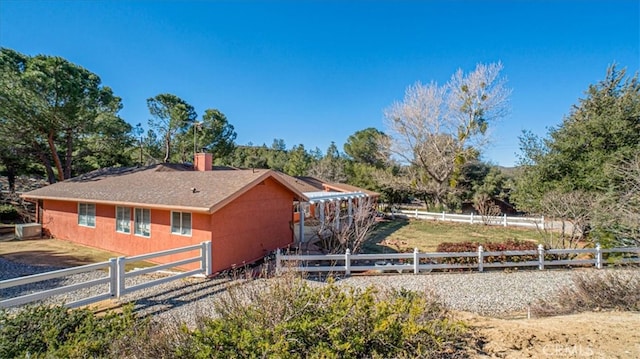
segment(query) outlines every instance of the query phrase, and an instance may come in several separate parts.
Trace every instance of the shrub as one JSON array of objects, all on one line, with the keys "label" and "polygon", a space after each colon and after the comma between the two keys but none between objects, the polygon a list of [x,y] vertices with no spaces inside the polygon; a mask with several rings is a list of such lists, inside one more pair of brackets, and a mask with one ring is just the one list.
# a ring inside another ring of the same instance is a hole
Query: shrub
[{"label": "shrub", "polygon": [[16,208],[10,205],[2,204],[4,205],[0,205],[0,220],[12,221],[15,220],[19,218],[19,214]]},{"label": "shrub", "polygon": [[[519,251],[530,250],[537,250],[537,244],[533,242],[528,241],[506,240],[508,241],[499,243],[493,242],[487,242],[483,243],[475,242],[464,242],[454,243],[444,242],[439,244],[436,250],[438,252],[478,252],[478,246],[482,245],[485,252]],[[538,260],[537,255],[503,255],[489,256],[484,257],[484,262],[488,263],[497,262],[520,262]],[[460,258],[451,257],[438,259],[441,263],[454,264],[478,264],[477,257],[458,257]]]},{"label": "shrub", "polygon": [[102,316],[96,316],[90,309],[80,309],[70,310],[61,306],[48,307],[44,306],[28,306],[13,315],[6,310],[0,311],[0,358],[37,357],[56,357],[72,358],[103,357],[108,356],[109,349],[112,341],[131,332],[135,322],[135,318],[132,312],[133,306],[125,306],[122,313],[112,312]]},{"label": "shrub", "polygon": [[316,358],[411,357],[450,357],[463,352],[467,330],[462,323],[451,320],[445,310],[437,301],[425,295],[407,291],[379,291],[371,287],[363,290],[342,288],[331,282],[324,286],[312,286],[299,279],[273,279],[267,287],[245,286],[232,288],[227,297],[219,302],[216,307],[218,317],[204,320],[192,334],[193,341],[190,347],[184,346],[180,356],[190,358],[282,357],[293,358],[311,357]]},{"label": "shrub", "polygon": [[573,275],[574,286],[560,289],[554,297],[547,299],[541,299],[532,305],[532,312],[540,316],[561,315],[593,310],[608,309],[640,311],[640,278],[635,270],[625,271],[607,270],[604,274],[596,273],[584,273]]}]

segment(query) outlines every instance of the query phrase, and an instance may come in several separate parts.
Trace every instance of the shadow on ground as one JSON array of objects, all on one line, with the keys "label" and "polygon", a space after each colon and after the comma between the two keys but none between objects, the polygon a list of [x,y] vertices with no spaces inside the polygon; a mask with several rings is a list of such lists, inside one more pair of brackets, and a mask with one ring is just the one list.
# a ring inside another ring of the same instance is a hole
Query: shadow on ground
[{"label": "shadow on ground", "polygon": [[73,254],[66,254],[58,252],[54,250],[30,250],[30,251],[7,253],[0,255],[3,258],[15,262],[36,266],[42,266],[64,268],[84,265],[96,262],[94,258]]},{"label": "shadow on ground", "polygon": [[363,253],[397,253],[398,249],[390,246],[384,242],[389,236],[403,227],[409,224],[409,219],[397,218],[390,219],[386,218],[378,223],[371,236],[364,244],[361,251]]}]

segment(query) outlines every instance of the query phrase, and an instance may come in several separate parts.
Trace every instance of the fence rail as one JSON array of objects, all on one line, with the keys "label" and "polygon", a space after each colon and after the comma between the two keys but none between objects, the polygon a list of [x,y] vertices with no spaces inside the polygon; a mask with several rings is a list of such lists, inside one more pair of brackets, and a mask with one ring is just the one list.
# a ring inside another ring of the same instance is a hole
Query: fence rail
[{"label": "fence rail", "polygon": [[[595,248],[575,249],[546,249],[540,244],[537,249],[518,251],[484,251],[483,247],[479,246],[477,252],[432,252],[422,253],[415,249],[413,253],[363,254],[351,254],[348,249],[344,254],[314,255],[284,254],[278,249],[276,253],[276,272],[281,273],[289,271],[300,272],[322,272],[331,273],[344,272],[347,276],[354,272],[365,272],[369,271],[384,272],[396,272],[401,273],[406,270],[411,271],[415,274],[435,270],[476,269],[481,272],[486,268],[535,267],[542,270],[549,266],[586,265],[592,265],[599,269],[609,264],[607,260],[611,253],[627,254],[611,263],[640,264],[640,247],[633,247],[602,249],[598,243]],[[452,259],[454,263],[446,263],[445,258]],[[511,260],[496,260],[496,258],[509,259]]]},{"label": "fence rail", "polygon": [[[137,256],[112,258],[108,261],[16,278],[0,281],[0,290],[26,285],[52,279],[62,278],[70,275],[91,272],[98,270],[108,269],[107,276],[61,287],[34,292],[24,295],[6,299],[0,300],[0,308],[16,306],[48,298],[54,295],[68,293],[81,289],[103,284],[109,284],[106,291],[98,295],[67,303],[65,305],[72,308],[89,304],[114,297],[118,298],[127,293],[197,274],[203,274],[208,275],[212,274],[211,241],[195,245]],[[200,263],[200,269],[174,274],[166,277],[127,287],[125,279],[141,275],[196,262]],[[201,250],[198,256],[168,263],[131,271],[124,270],[126,263],[192,251]]]},{"label": "fence rail", "polygon": [[443,212],[439,213],[422,211],[416,210],[399,210],[394,212],[394,215],[401,216],[409,218],[424,219],[475,224],[486,224],[491,225],[524,227],[545,229],[545,217],[524,217],[503,215],[497,216],[483,216],[475,214],[454,214]]}]

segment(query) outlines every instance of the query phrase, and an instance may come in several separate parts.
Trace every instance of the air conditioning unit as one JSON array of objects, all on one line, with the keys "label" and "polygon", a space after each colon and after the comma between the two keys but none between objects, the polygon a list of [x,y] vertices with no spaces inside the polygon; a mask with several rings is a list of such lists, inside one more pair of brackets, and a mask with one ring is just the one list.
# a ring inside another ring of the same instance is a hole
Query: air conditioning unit
[{"label": "air conditioning unit", "polygon": [[15,224],[15,235],[16,239],[26,239],[31,238],[40,237],[42,231],[41,224],[37,223],[29,223],[25,224]]}]

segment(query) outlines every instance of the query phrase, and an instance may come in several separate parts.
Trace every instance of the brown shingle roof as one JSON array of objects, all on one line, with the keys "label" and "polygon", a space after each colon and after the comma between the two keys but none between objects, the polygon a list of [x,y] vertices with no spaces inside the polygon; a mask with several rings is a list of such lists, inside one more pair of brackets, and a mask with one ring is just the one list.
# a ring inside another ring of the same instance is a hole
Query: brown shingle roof
[{"label": "brown shingle roof", "polygon": [[318,178],[307,176],[298,176],[294,177],[278,172],[279,175],[286,181],[296,188],[301,192],[311,192],[324,191],[328,188],[340,192],[362,192],[373,197],[378,197],[379,193],[347,184],[337,183],[332,183],[324,182]]},{"label": "brown shingle roof", "polygon": [[200,172],[181,165],[160,164],[148,167],[98,170],[87,174],[25,193],[22,197],[36,199],[52,199],[142,206],[146,207],[180,209],[198,212],[212,213],[257,184],[268,178],[272,178],[286,187],[298,198],[307,199],[300,191],[285,181],[273,171],[261,169],[251,170],[220,170]]},{"label": "brown shingle roof", "polygon": [[381,195],[380,194],[374,191],[369,190],[365,189],[355,186],[347,184],[341,183],[324,183],[324,184],[327,188],[342,192],[362,192],[366,194],[371,197],[378,197]]},{"label": "brown shingle roof", "polygon": [[301,192],[310,192],[323,191],[324,189],[321,181],[315,178],[311,177],[302,177],[304,176],[295,177],[279,172],[277,173],[282,179],[288,183],[293,186]]}]

